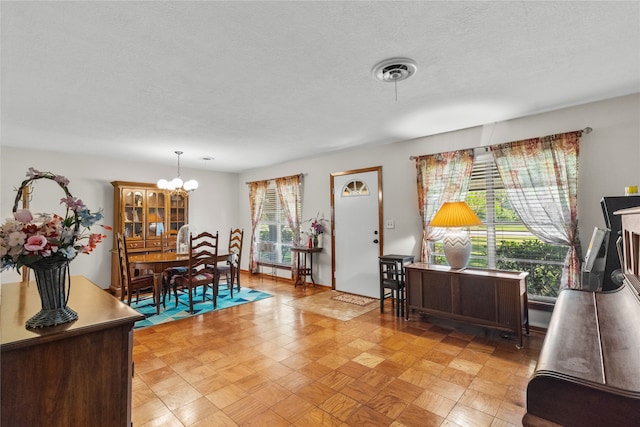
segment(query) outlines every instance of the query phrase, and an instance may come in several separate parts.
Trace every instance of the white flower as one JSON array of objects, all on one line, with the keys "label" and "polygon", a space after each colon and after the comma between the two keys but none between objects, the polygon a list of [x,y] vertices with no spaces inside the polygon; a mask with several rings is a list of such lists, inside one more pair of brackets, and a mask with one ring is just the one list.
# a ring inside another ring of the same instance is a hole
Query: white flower
[{"label": "white flower", "polygon": [[14,231],[9,234],[9,236],[8,243],[10,247],[20,246],[24,245],[24,244],[26,240],[26,234],[21,231]]}]

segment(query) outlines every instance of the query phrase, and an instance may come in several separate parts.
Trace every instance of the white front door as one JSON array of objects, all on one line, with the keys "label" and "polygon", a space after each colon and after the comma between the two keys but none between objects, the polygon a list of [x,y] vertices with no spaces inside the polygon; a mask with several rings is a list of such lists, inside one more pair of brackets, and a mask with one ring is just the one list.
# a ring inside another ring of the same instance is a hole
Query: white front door
[{"label": "white front door", "polygon": [[334,289],[341,291],[371,297],[379,298],[379,287],[378,258],[381,254],[382,240],[381,229],[381,168],[377,167],[353,172],[332,174],[332,193],[333,215],[332,222],[334,229],[333,242],[334,246],[333,253]]}]

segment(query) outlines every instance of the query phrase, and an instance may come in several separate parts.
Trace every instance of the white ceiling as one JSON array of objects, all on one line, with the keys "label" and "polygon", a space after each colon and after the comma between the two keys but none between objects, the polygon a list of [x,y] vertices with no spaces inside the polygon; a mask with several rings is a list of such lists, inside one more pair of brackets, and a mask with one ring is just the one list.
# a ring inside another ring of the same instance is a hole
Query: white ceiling
[{"label": "white ceiling", "polygon": [[[119,157],[176,165],[174,150],[183,150],[182,166],[234,172],[369,144],[384,144],[494,122],[640,91],[640,2],[486,2],[316,1],[277,2],[203,1],[23,2],[1,1],[1,145]],[[371,72],[373,65],[390,57],[409,57],[419,65],[415,76],[399,83],[396,102],[393,83],[375,81]],[[211,163],[200,160],[208,155],[216,158]]]}]

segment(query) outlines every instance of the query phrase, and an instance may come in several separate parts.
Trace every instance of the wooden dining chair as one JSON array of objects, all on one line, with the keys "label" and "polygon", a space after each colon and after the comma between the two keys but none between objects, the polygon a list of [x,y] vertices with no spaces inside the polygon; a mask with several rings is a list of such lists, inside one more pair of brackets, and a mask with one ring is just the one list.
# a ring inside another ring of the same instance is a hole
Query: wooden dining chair
[{"label": "wooden dining chair", "polygon": [[214,309],[217,308],[217,302],[219,275],[217,266],[218,254],[218,232],[214,235],[207,232],[202,232],[196,236],[190,235],[190,246],[189,259],[186,274],[175,276],[173,288],[177,306],[179,302],[178,297],[178,289],[187,290],[189,297],[189,312],[193,314],[193,304],[194,290],[199,286],[203,286],[203,302],[206,297],[206,292],[208,285],[212,285],[213,291],[213,303]]},{"label": "wooden dining chair", "polygon": [[230,291],[231,298],[233,295],[233,287],[235,282],[237,287],[237,291],[240,292],[240,267],[244,230],[236,228],[230,230],[228,251],[229,256],[227,260],[218,264],[219,277],[225,276],[226,280],[226,284]]},{"label": "wooden dining chair", "polygon": [[[161,276],[162,286],[161,294],[163,307],[166,307],[166,301],[167,295],[171,300],[171,287],[173,283],[172,277],[179,274],[183,274],[186,272],[186,268],[175,267],[171,267],[164,270]],[[177,244],[177,238],[178,230],[169,230],[161,235],[161,253],[176,252]]]},{"label": "wooden dining chair", "polygon": [[133,292],[136,292],[136,303],[139,302],[139,296],[141,291],[146,291],[151,290],[153,296],[157,311],[159,311],[158,301],[156,298],[154,275],[152,274],[143,274],[136,276],[132,276],[129,264],[129,260],[126,243],[126,239],[122,233],[116,233],[117,244],[120,267],[121,283],[121,300],[124,300],[125,292],[127,295],[127,304],[131,306],[131,301]]}]

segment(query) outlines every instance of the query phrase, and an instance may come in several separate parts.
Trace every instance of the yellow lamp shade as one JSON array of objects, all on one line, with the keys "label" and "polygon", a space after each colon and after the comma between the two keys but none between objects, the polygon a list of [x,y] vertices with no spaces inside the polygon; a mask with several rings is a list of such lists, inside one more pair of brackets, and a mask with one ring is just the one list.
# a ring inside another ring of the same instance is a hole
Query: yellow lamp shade
[{"label": "yellow lamp shade", "polygon": [[481,221],[478,217],[463,200],[458,202],[445,202],[430,222],[429,225],[432,227],[460,227],[482,225]]}]

